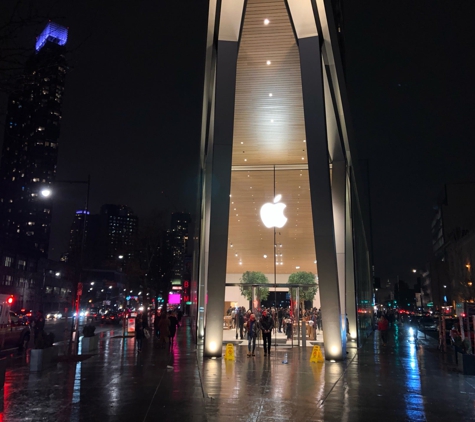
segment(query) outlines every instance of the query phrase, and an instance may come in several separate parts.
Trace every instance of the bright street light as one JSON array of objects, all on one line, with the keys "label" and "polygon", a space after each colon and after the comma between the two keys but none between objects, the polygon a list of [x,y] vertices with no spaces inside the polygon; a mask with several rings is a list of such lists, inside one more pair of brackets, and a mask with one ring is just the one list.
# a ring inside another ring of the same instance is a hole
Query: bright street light
[{"label": "bright street light", "polygon": [[415,273],[418,271],[415,269],[413,269],[412,272]]},{"label": "bright street light", "polygon": [[56,277],[60,277],[61,273],[60,272],[56,272],[55,275]]},{"label": "bright street light", "polygon": [[52,193],[51,189],[47,188],[41,190],[41,195],[46,198],[50,196],[51,196]]},{"label": "bright street light", "polygon": [[123,255],[119,255],[118,258],[118,259],[122,259],[125,257]]}]

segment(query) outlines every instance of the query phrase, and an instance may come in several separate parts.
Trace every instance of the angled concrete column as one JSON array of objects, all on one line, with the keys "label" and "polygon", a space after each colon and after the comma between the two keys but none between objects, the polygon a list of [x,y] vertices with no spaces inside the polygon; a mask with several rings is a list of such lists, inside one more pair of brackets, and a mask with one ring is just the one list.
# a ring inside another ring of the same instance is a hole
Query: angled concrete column
[{"label": "angled concrete column", "polygon": [[357,319],[356,294],[354,263],[353,234],[353,222],[351,212],[351,185],[350,178],[346,175],[346,183],[347,187],[346,192],[346,235],[345,233],[346,241],[346,265],[345,269],[346,275],[346,310],[348,317],[350,336],[353,339],[361,340],[358,338]]},{"label": "angled concrete column", "polygon": [[334,223],[336,251],[337,260],[338,278],[340,301],[340,307],[346,330],[346,280],[345,268],[346,264],[345,257],[346,251],[345,249],[346,235],[345,231],[346,227],[346,163],[343,161],[332,161],[332,177],[331,181],[332,193],[332,199]]},{"label": "angled concrete column", "polygon": [[211,147],[211,171],[209,187],[209,245],[207,260],[207,298],[204,355],[210,357],[222,355],[223,320],[225,289],[229,210],[229,201],[231,178],[233,133],[238,42],[229,41],[218,41],[217,50],[215,97],[213,145]]},{"label": "angled concrete column", "polygon": [[320,41],[318,35],[306,38],[299,39],[299,50],[300,54],[305,125],[308,154],[308,158],[312,212],[316,253],[318,262],[318,271],[324,333],[325,356],[326,360],[343,360],[346,356],[346,335],[342,321],[340,302],[337,259],[333,216],[332,195],[329,165],[329,159],[324,102]]}]

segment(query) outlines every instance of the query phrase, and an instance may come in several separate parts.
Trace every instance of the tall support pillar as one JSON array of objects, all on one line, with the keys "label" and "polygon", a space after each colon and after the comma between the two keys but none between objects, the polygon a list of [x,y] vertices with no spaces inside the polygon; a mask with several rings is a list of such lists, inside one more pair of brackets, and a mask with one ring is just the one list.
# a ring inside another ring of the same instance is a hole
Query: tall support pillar
[{"label": "tall support pillar", "polygon": [[345,270],[346,274],[346,308],[348,319],[350,335],[351,339],[358,339],[357,319],[356,290],[354,264],[353,231],[353,223],[351,211],[351,181],[349,175],[346,178],[346,235],[346,266]]},{"label": "tall support pillar", "polygon": [[328,144],[327,140],[320,40],[318,35],[299,39],[304,115],[308,155],[309,175],[311,191],[311,201],[315,243],[318,265],[319,284],[322,310],[322,318],[324,329],[325,359],[330,360],[342,360],[346,358],[346,337],[340,304],[340,296],[338,278],[338,271],[333,212],[331,182],[330,177]]},{"label": "tall support pillar", "polygon": [[238,43],[231,41],[218,41],[217,50],[213,144],[211,154],[211,175],[209,197],[209,249],[207,267],[207,294],[204,356],[211,357],[218,357],[222,355],[223,321],[225,289],[228,234],[232,155],[232,153],[235,95]]},{"label": "tall support pillar", "polygon": [[331,179],[333,212],[335,232],[335,237],[338,277],[340,301],[341,317],[346,329],[346,259],[346,251],[345,247],[346,237],[346,165],[345,161],[332,161],[332,175]]}]

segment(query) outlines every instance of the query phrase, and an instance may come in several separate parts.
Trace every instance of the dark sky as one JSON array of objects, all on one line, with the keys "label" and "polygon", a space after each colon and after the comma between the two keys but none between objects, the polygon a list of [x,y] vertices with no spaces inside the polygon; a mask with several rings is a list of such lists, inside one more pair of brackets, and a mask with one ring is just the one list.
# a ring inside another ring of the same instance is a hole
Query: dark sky
[{"label": "dark sky", "polygon": [[[107,2],[85,0],[56,2],[56,16],[63,16],[58,21],[70,27],[69,49],[70,72],[67,77],[57,178],[63,180],[92,178],[91,211],[96,212],[103,203],[122,203],[131,206],[142,219],[156,209],[195,211],[197,158],[199,149],[207,9],[207,0]],[[369,161],[373,236],[376,273],[384,279],[398,277],[413,282],[411,268],[424,268],[430,252],[432,208],[445,182],[475,180],[474,76],[475,72],[473,30],[474,3],[469,1],[445,2],[418,0],[391,2],[371,0],[360,2],[345,0],[343,4],[347,83],[356,145],[360,158]],[[84,205],[85,189],[81,186],[64,186],[58,193],[54,214],[51,257],[56,258],[66,249],[67,235],[74,211]]]}]

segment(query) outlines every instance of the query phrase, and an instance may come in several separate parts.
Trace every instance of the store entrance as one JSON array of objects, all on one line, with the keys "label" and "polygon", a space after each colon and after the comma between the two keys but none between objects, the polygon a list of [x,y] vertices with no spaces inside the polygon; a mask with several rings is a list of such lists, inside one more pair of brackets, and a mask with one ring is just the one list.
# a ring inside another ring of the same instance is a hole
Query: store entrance
[{"label": "store entrance", "polygon": [[[223,327],[223,343],[231,341],[243,341],[247,342],[246,323],[252,312],[258,321],[265,309],[274,321],[274,328],[272,332],[272,345],[277,348],[308,347],[323,343],[323,333],[319,300],[304,300],[308,296],[308,290],[315,286],[303,285],[277,284],[258,284],[226,283],[226,300],[224,308]],[[262,343],[262,339],[258,339],[258,344]]]}]

